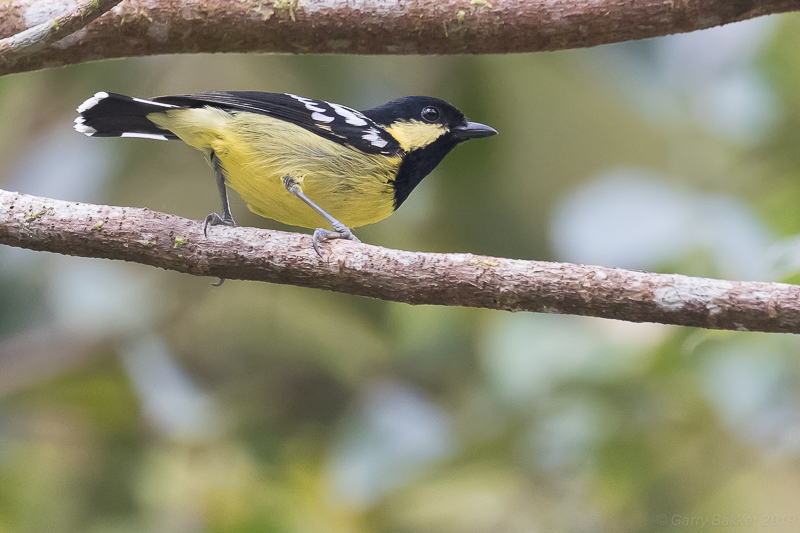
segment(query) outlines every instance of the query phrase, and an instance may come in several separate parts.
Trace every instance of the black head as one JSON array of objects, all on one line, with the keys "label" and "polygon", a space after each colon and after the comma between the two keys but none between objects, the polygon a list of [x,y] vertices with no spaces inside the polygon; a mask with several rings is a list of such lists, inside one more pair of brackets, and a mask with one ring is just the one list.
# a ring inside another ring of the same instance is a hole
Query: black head
[{"label": "black head", "polygon": [[368,117],[379,124],[397,140],[405,153],[394,184],[395,192],[395,209],[399,207],[421,180],[430,173],[455,146],[466,140],[494,135],[498,132],[486,125],[470,121],[461,111],[444,101],[436,98],[423,96],[412,96],[402,98],[363,112]]},{"label": "black head", "polygon": [[463,113],[455,107],[440,99],[424,96],[409,96],[392,101],[370,110],[364,111],[365,115],[381,125],[395,137],[406,151],[425,147],[444,136],[453,146],[468,139],[490,136],[497,133],[492,127],[469,121]]},{"label": "black head", "polygon": [[383,126],[389,126],[397,120],[418,121],[425,123],[457,126],[465,120],[465,115],[455,107],[444,101],[436,98],[424,96],[408,96],[386,103],[363,113]]}]

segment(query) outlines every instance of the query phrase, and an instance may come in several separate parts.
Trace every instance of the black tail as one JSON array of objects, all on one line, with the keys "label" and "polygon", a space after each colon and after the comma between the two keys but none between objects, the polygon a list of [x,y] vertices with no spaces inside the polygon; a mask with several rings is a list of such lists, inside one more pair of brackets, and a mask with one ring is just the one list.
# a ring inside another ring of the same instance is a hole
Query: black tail
[{"label": "black tail", "polygon": [[149,114],[156,112],[163,112],[170,108],[180,108],[178,106],[150,101],[107,92],[98,92],[93,96],[82,103],[77,109],[80,116],[76,118],[74,127],[77,131],[93,137],[136,137],[163,140],[174,140],[179,138],[171,132],[160,128],[145,117]]}]

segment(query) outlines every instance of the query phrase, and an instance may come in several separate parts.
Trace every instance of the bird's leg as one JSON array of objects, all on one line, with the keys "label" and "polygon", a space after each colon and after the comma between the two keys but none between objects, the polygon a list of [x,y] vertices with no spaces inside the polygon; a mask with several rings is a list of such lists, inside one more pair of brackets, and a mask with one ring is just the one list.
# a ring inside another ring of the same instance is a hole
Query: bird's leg
[{"label": "bird's leg", "polygon": [[[210,158],[215,172],[215,179],[220,196],[223,212],[222,216],[215,212],[211,213],[205,217],[203,227],[204,235],[207,236],[207,227],[210,225],[218,225],[235,226],[235,222],[231,214],[225,181],[226,181],[224,170],[220,161],[213,151]],[[220,278],[217,283],[211,285],[217,287],[221,286],[224,282],[226,278]]]},{"label": "bird's leg", "polygon": [[289,175],[283,177],[284,185],[288,191],[300,199],[317,212],[329,222],[334,229],[333,231],[322,228],[316,228],[312,237],[312,245],[317,254],[322,257],[319,247],[320,240],[347,239],[357,242],[361,242],[352,232],[350,229],[328,213],[305,195],[297,181]]},{"label": "bird's leg", "polygon": [[225,181],[226,181],[224,170],[220,161],[216,154],[212,152],[210,159],[214,169],[216,182],[220,196],[222,205],[222,216],[215,212],[211,213],[205,217],[203,227],[204,233],[207,237],[207,227],[210,225],[217,225],[236,226],[230,210]]}]

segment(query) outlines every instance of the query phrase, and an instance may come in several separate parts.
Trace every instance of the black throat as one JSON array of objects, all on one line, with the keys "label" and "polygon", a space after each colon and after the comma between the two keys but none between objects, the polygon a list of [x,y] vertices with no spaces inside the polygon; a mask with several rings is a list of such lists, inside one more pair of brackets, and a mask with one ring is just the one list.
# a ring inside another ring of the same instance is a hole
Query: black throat
[{"label": "black throat", "polygon": [[412,150],[404,157],[394,181],[394,208],[396,211],[408,197],[413,190],[443,159],[459,142],[450,135],[447,133],[426,147]]}]

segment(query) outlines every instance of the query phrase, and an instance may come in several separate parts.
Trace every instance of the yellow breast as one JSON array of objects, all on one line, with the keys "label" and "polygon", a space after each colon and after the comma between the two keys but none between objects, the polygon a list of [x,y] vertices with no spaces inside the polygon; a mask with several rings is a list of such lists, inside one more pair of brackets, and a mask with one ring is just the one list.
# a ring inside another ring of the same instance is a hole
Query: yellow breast
[{"label": "yellow breast", "polygon": [[160,127],[171,131],[188,144],[208,154],[213,151],[222,163],[230,186],[239,193],[253,213],[291,225],[312,228],[328,225],[322,217],[284,188],[283,177],[289,175],[299,182],[306,195],[334,217],[349,227],[357,227],[376,222],[388,217],[394,210],[394,195],[393,182],[402,158],[367,154],[325,139],[292,123],[253,113],[229,113],[213,108],[172,110],[149,115],[149,119]]}]

